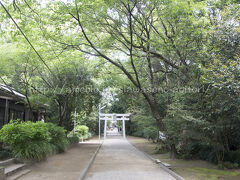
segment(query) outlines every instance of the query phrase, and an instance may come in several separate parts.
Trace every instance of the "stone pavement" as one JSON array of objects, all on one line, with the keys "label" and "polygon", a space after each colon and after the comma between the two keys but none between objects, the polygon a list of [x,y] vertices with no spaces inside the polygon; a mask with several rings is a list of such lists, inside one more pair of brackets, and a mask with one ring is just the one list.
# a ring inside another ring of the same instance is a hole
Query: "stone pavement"
[{"label": "stone pavement", "polygon": [[156,164],[154,163],[143,154],[130,144],[127,140],[121,137],[114,136],[116,137],[108,137],[104,142],[96,157],[96,158],[88,172],[85,179],[88,180],[173,180],[176,179],[162,169]]}]

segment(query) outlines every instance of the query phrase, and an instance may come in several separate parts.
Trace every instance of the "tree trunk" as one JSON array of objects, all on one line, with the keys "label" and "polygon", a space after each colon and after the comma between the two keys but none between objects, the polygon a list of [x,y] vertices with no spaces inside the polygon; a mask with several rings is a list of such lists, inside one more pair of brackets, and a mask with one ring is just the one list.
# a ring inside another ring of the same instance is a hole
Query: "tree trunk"
[{"label": "tree trunk", "polygon": [[159,112],[159,105],[156,99],[155,94],[152,94],[150,95],[143,92],[144,93],[142,93],[145,98],[147,101],[149,105],[154,118],[155,118],[158,126],[158,129],[163,132],[165,131],[166,132],[167,130],[162,120],[162,118]]},{"label": "tree trunk", "polygon": [[29,107],[30,113],[31,116],[29,116],[33,118],[26,120],[28,121],[29,120],[33,121],[34,120],[33,117],[34,119],[33,112],[33,111],[30,100],[29,99],[27,91],[25,94],[27,101]]},{"label": "tree trunk", "polygon": [[171,159],[175,159],[177,154],[177,152],[175,144],[171,144],[170,149],[170,157]]},{"label": "tree trunk", "polygon": [[61,126],[62,126],[63,123],[62,110],[60,103],[59,104],[59,121],[58,125]]},{"label": "tree trunk", "polygon": [[[159,112],[159,105],[154,94],[151,96],[147,94],[143,93],[143,94],[147,101],[149,105],[153,115],[156,120],[158,127],[158,129],[166,134],[167,134],[167,129]],[[170,155],[171,159],[175,159],[177,154],[177,152],[175,144],[171,144],[170,149]],[[170,140],[169,142],[171,142]],[[168,139],[167,140],[168,142]]]}]

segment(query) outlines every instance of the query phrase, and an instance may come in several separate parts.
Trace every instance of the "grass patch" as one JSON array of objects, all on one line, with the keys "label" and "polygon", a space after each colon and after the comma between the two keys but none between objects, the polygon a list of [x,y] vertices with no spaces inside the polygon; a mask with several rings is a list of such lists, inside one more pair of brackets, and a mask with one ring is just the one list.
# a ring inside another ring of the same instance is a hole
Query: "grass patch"
[{"label": "grass patch", "polygon": [[128,140],[141,150],[149,154],[153,157],[169,164],[171,164],[172,168],[172,170],[187,180],[240,180],[240,169],[232,170],[226,170],[218,169],[218,167],[214,164],[212,164],[206,161],[200,160],[192,160],[174,159],[170,159],[169,155],[168,153],[160,154],[155,154],[153,153],[156,146],[157,145],[143,138],[134,137],[128,136]]},{"label": "grass patch", "polygon": [[232,177],[240,175],[240,170],[221,170],[215,169],[199,168],[186,168],[187,172],[188,171],[194,172],[197,176],[204,177],[206,177],[211,180],[219,179],[219,177]]}]

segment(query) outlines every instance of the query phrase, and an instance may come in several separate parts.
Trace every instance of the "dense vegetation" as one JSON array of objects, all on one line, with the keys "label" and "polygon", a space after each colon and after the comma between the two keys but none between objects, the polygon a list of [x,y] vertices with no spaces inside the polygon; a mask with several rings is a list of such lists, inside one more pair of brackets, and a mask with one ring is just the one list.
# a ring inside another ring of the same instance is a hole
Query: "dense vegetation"
[{"label": "dense vegetation", "polygon": [[0,145],[0,160],[5,160],[12,157],[12,152],[10,150],[3,148],[2,142]]},{"label": "dense vegetation", "polygon": [[[123,0],[113,0],[83,1],[78,0],[66,2],[49,1],[45,4],[39,4],[35,1],[12,1],[2,4],[0,21],[1,25],[0,72],[1,82],[12,86],[27,96],[27,103],[31,110],[42,104],[47,104],[47,121],[59,124],[69,131],[73,129],[74,118],[79,125],[87,125],[92,133],[97,133],[97,105],[101,99],[111,105],[104,110],[117,113],[132,112],[132,120],[127,125],[129,134],[148,138],[153,140],[157,139],[159,130],[163,133],[166,139],[161,142],[161,147],[170,151],[172,157],[193,158],[200,158],[211,162],[234,167],[240,165],[240,103],[239,95],[240,79],[240,33],[239,28],[240,6],[237,0]],[[75,107],[78,117],[74,116]],[[17,22],[18,27],[11,18]]]},{"label": "dense vegetation", "polygon": [[0,131],[0,140],[3,144],[4,148],[13,153],[14,157],[22,159],[38,160],[42,160],[48,155],[54,152],[61,152],[65,151],[68,145],[78,142],[78,140],[68,139],[66,135],[66,130],[63,128],[55,125],[51,123],[35,122],[37,123],[31,122],[20,122],[12,122],[4,126]]}]

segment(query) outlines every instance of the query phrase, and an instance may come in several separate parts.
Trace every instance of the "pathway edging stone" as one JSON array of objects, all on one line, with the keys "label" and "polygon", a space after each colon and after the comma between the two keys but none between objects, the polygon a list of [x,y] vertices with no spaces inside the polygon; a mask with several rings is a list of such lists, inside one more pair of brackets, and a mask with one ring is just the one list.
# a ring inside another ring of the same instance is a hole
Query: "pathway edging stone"
[{"label": "pathway edging stone", "polygon": [[96,156],[98,153],[103,143],[103,141],[99,146],[90,160],[87,166],[85,167],[80,176],[78,179],[79,180],[84,180],[85,177],[89,169],[93,163],[96,157]]}]

